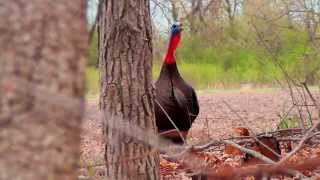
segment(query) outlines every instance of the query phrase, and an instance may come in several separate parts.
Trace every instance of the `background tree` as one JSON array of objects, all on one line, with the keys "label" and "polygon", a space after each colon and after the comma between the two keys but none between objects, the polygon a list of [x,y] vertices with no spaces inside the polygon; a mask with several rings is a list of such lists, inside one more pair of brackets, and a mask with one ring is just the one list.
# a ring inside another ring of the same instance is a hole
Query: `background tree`
[{"label": "background tree", "polygon": [[83,109],[85,52],[87,42],[86,38],[85,1],[68,1],[32,0],[28,1],[17,0],[1,2],[0,9],[0,110],[0,180],[15,179],[35,180],[40,179],[75,179],[75,174],[79,158],[80,126]]},{"label": "background tree", "polygon": [[[177,53],[182,75],[197,88],[221,88],[238,87],[244,84],[250,84],[254,86],[278,86],[278,80],[283,80],[282,72],[270,61],[270,56],[258,42],[252,25],[256,24],[259,29],[264,31],[265,40],[275,39],[273,47],[279,54],[279,59],[290,74],[299,77],[305,77],[310,84],[315,85],[319,83],[319,41],[319,0],[284,0],[278,1],[246,0],[151,0],[151,9],[154,23],[153,40],[154,60],[153,72],[154,78],[158,76],[166,47],[166,43],[169,27],[176,18],[184,24],[183,39]],[[90,67],[90,75],[95,74],[89,77],[97,82],[98,73]],[[94,49],[94,43],[92,43],[91,49]],[[171,9],[174,3],[174,10]],[[95,62],[96,58],[91,58]]]},{"label": "background tree", "polygon": [[[105,118],[104,120],[105,124],[104,128],[106,141],[105,149],[106,173],[107,179],[120,180],[133,179],[146,180],[159,179],[159,160],[158,153],[151,147],[123,133],[118,129],[125,128],[122,122],[132,123],[132,127],[136,125],[143,129],[155,132],[154,103],[153,104],[154,90],[152,83],[151,69],[152,67],[152,42],[151,23],[148,0],[109,0],[104,2],[99,22],[98,36],[99,42],[99,64],[101,72],[100,110],[104,112]],[[126,129],[127,133],[135,133],[134,128]]]}]

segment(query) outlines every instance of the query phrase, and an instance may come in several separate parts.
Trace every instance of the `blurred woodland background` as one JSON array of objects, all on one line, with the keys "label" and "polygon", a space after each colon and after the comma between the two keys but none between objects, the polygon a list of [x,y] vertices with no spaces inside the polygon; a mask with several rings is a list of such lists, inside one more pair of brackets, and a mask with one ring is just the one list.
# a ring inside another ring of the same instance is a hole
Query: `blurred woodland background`
[{"label": "blurred woodland background", "polygon": [[[168,28],[174,21],[182,21],[184,28],[182,41],[177,53],[177,59],[180,71],[185,79],[198,89],[219,88],[235,88],[247,83],[251,86],[280,86],[279,82],[285,78],[281,70],[282,67],[290,76],[306,82],[310,85],[316,85],[319,80],[320,56],[319,58],[320,38],[319,24],[320,20],[320,0],[195,0],[151,0],[151,6],[153,25],[154,60],[153,77],[157,77],[159,73],[163,56],[166,49],[168,36]],[[97,62],[97,37],[95,33],[90,43],[87,71],[88,93],[93,94],[98,93],[98,73],[96,68]],[[98,4],[97,0],[91,0],[88,11],[89,17],[96,12],[94,7]]]}]

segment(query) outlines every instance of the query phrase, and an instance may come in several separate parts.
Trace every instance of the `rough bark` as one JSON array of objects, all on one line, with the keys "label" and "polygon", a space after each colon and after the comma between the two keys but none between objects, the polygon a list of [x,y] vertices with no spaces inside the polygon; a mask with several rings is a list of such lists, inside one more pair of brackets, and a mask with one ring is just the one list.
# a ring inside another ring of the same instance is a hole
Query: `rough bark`
[{"label": "rough bark", "polygon": [[6,180],[13,179],[18,180],[75,179],[75,173],[79,159],[80,128],[83,106],[85,53],[87,40],[85,17],[85,1],[66,1],[60,0],[56,1],[46,0],[13,0],[15,1],[0,1],[0,135],[0,180]]},{"label": "rough bark", "polygon": [[[156,132],[153,97],[154,99],[154,89],[152,85],[151,71],[152,65],[152,43],[151,24],[149,8],[149,0],[109,0],[104,2],[102,13],[99,23],[99,62],[101,73],[101,86],[100,109],[105,112],[105,122],[104,131],[106,139],[105,151],[106,171],[107,179],[118,180],[125,180],[129,179],[136,180],[144,180],[159,179],[159,160],[158,153],[153,153],[155,149],[124,134],[120,131],[113,129],[113,126],[121,126],[114,116],[120,117],[122,121],[129,122],[146,130]],[[126,133],[135,133],[131,128],[131,132]]]}]

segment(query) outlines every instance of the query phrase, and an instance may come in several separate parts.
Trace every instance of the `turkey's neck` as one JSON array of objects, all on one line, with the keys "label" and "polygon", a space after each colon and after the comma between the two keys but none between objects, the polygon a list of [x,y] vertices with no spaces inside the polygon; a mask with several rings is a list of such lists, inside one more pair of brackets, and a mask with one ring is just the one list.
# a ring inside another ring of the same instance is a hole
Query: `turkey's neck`
[{"label": "turkey's neck", "polygon": [[164,59],[164,63],[167,64],[175,64],[176,62],[174,55],[176,49],[180,41],[180,33],[176,33],[178,34],[172,34],[170,40],[166,55],[165,55]]},{"label": "turkey's neck", "polygon": [[168,64],[164,63],[162,66],[160,74],[160,79],[166,79],[179,78],[177,79],[181,78],[180,74],[177,67],[176,63]]}]

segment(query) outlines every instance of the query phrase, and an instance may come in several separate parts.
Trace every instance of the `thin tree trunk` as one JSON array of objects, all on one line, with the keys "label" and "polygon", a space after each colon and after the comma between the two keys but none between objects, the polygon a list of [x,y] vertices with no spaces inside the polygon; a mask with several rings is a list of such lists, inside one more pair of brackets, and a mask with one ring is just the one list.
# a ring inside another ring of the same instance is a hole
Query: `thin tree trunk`
[{"label": "thin tree trunk", "polygon": [[[117,118],[112,118],[115,116],[120,117],[121,121],[133,123],[131,124],[147,130],[156,131],[153,103],[154,91],[152,84],[151,72],[152,66],[152,43],[151,24],[149,8],[149,0],[109,0],[104,2],[102,13],[99,23],[99,62],[101,73],[101,84],[100,109],[105,112],[105,122],[104,130],[106,141],[105,149],[106,173],[107,179],[118,180],[148,180],[159,179],[159,161],[158,152],[155,153],[153,148],[126,135],[114,129],[113,126],[121,126]],[[134,127],[131,131],[126,133],[134,133]]]},{"label": "thin tree trunk", "polygon": [[237,8],[237,2],[236,0],[232,1],[228,0],[225,0],[225,9],[227,13],[228,17],[229,26],[230,30],[230,34],[234,39],[235,37],[235,13],[237,12],[235,12]]},{"label": "thin tree trunk", "polygon": [[176,0],[171,0],[170,3],[171,3],[172,13],[172,17],[174,22],[177,22],[178,20],[178,11],[177,4]]},{"label": "thin tree trunk", "polygon": [[17,180],[74,179],[79,159],[80,128],[83,109],[84,82],[83,80],[85,60],[86,43],[85,2],[80,0],[76,1],[26,0],[15,0],[0,2],[0,136],[0,180]]}]

